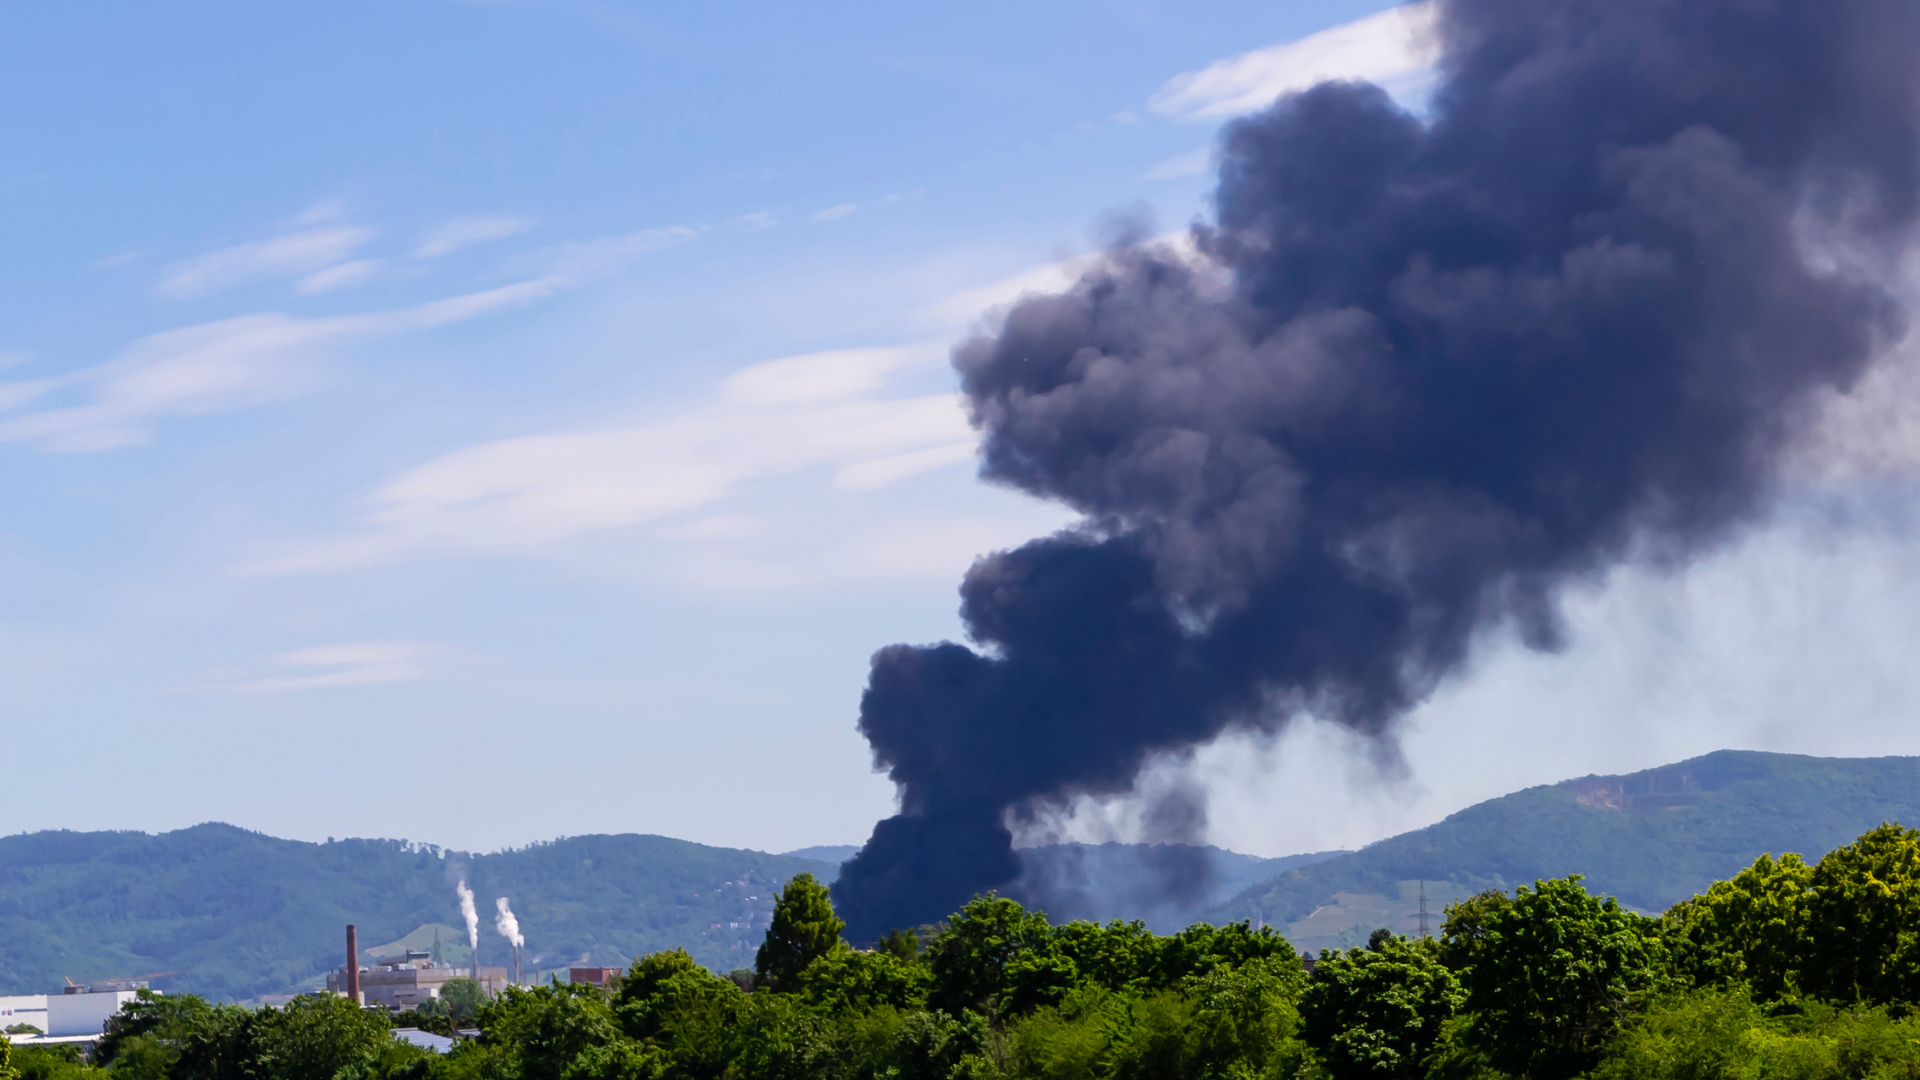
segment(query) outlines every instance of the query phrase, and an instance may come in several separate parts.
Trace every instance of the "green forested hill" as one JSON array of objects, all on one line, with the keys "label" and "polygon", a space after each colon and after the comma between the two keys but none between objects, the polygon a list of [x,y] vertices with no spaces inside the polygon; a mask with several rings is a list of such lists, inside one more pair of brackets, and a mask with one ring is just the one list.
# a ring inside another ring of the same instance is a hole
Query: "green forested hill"
[{"label": "green forested hill", "polygon": [[[494,897],[509,896],[527,939],[526,965],[624,964],[637,954],[680,945],[719,970],[751,964],[779,884],[804,869],[829,880],[839,868],[833,863],[636,835],[576,837],[495,854],[472,855],[391,840],[285,841],[218,823],[163,834],[47,832],[0,838],[0,993],[46,992],[62,982],[177,971],[155,985],[227,1000],[311,988],[341,958],[343,924],[358,923],[363,949],[462,924],[453,882],[466,872],[482,908],[482,962],[503,963],[507,953],[492,927]],[[1470,807],[1433,826],[1311,864],[1264,863],[1269,878],[1206,914],[1215,923],[1261,916],[1306,949],[1353,943],[1377,926],[1414,931],[1423,882],[1434,919],[1445,901],[1484,888],[1584,872],[1590,886],[1645,911],[1659,910],[1770,851],[1819,855],[1886,819],[1920,824],[1920,758],[1830,759],[1724,751],[1631,776],[1587,778],[1534,788]],[[1063,915],[1152,916],[1129,890],[1154,852],[1124,844],[1054,850],[1052,890]],[[1249,880],[1261,861],[1209,850],[1217,880]],[[450,960],[465,962],[464,931],[441,934]]]},{"label": "green forested hill", "polygon": [[[804,869],[829,879],[838,869],[831,864],[642,835],[587,835],[490,855],[468,855],[390,840],[347,840],[322,844],[281,840],[219,823],[162,834],[45,832],[0,838],[0,993],[48,992],[70,977],[76,981],[177,971],[154,985],[224,999],[244,999],[311,985],[342,960],[344,924],[357,923],[363,950],[400,938],[429,923],[464,928],[454,884],[464,871],[479,901],[482,963],[504,963],[508,952],[493,926],[495,897],[509,897],[527,941],[522,966],[559,967],[574,963],[623,965],[637,954],[684,945],[702,962],[722,970],[751,963],[779,884]],[[467,957],[463,928],[452,945],[450,960]]]},{"label": "green forested hill", "polygon": [[1375,926],[1410,932],[1417,927],[1418,890],[1424,882],[1435,928],[1442,902],[1488,887],[1506,888],[1539,878],[1584,873],[1588,887],[1644,911],[1658,911],[1737,871],[1762,853],[1798,852],[1811,860],[1885,820],[1920,825],[1920,757],[1841,759],[1723,750],[1681,763],[1623,776],[1592,776],[1522,791],[1469,807],[1430,827],[1391,838],[1352,853],[1288,871],[1213,909],[1213,921],[1248,918],[1256,912],[1304,948],[1361,943]]}]

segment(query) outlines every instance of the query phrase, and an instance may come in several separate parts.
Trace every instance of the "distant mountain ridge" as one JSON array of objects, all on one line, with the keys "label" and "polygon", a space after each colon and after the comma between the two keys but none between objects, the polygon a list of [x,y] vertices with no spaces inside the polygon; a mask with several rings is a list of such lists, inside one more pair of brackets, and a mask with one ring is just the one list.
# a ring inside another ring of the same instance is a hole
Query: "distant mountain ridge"
[{"label": "distant mountain ridge", "polygon": [[[848,845],[776,855],[633,834],[576,837],[480,856],[395,840],[288,841],[217,823],[163,834],[47,832],[0,837],[0,993],[47,992],[63,982],[177,971],[155,985],[234,1001],[310,987],[341,960],[343,926],[355,922],[366,950],[405,939],[424,947],[438,934],[446,959],[464,963],[469,955],[453,884],[464,873],[481,902],[481,962],[498,964],[507,953],[491,922],[493,897],[509,897],[528,941],[525,960],[546,970],[578,963],[622,965],[638,954],[679,946],[719,971],[751,964],[779,886],[802,870],[832,881],[840,860],[795,857],[802,853],[838,856]],[[1920,758],[1833,759],[1727,751],[1625,776],[1591,776],[1528,789],[1469,807],[1432,826],[1349,852],[1326,852],[1272,859],[1183,845],[1063,844],[1020,851],[1026,873],[1004,891],[1047,910],[1053,918],[1142,918],[1162,929],[1201,917],[1218,924],[1256,917],[1310,950],[1359,943],[1377,925],[1417,932],[1422,907],[1433,930],[1445,903],[1476,891],[1573,873],[1638,910],[1657,911],[1742,867],[1762,852],[1796,851],[1812,859],[1886,819],[1920,823]]]},{"label": "distant mountain ridge", "polygon": [[807,859],[839,865],[852,857],[859,849],[859,845],[818,845],[781,853],[787,857]]},{"label": "distant mountain ridge", "polygon": [[1348,852],[1328,851],[1269,858],[1240,854],[1219,847],[1177,844],[1107,844],[1064,843],[1016,849],[1022,875],[1002,891],[1030,907],[1045,910],[1054,922],[1081,920],[1141,919],[1157,932],[1175,932],[1248,887],[1296,867],[1307,866]]},{"label": "distant mountain ridge", "polygon": [[639,954],[679,946],[718,970],[750,965],[781,883],[804,870],[831,880],[838,865],[635,834],[574,837],[493,854],[473,855],[395,840],[346,840],[320,844],[280,839],[222,824],[207,824],[156,835],[132,832],[44,832],[0,838],[0,993],[47,993],[69,976],[77,981],[178,971],[155,986],[236,1001],[312,985],[342,961],[345,925],[354,922],[367,949],[434,924],[461,928],[448,958],[464,961],[469,954],[454,883],[465,875],[482,907],[481,962],[501,963],[507,951],[493,928],[493,898],[508,896],[528,942],[524,960],[546,969],[580,963],[623,965]]},{"label": "distant mountain ridge", "polygon": [[1646,912],[1660,911],[1740,869],[1762,853],[1796,852],[1812,860],[1888,819],[1920,824],[1920,757],[1841,759],[1742,751],[1722,751],[1666,766],[1618,776],[1589,776],[1525,790],[1470,806],[1429,827],[1383,840],[1355,852],[1289,870],[1210,909],[1211,922],[1258,916],[1309,949],[1358,944],[1375,926],[1417,930],[1419,889],[1428,893],[1429,926],[1437,928],[1443,903],[1488,887],[1505,889],[1541,878],[1583,873],[1588,888]]},{"label": "distant mountain ridge", "polygon": [[[1080,843],[1070,842],[1019,848],[1014,853],[1022,869],[1020,877],[1000,890],[1029,907],[1046,911],[1055,922],[1076,920],[1142,919],[1159,932],[1169,932],[1189,924],[1202,912],[1252,885],[1294,867],[1348,853],[1340,850],[1271,857],[1251,856],[1212,846],[1177,844]],[[785,852],[786,856],[842,863],[859,851],[856,845],[822,845]]]}]

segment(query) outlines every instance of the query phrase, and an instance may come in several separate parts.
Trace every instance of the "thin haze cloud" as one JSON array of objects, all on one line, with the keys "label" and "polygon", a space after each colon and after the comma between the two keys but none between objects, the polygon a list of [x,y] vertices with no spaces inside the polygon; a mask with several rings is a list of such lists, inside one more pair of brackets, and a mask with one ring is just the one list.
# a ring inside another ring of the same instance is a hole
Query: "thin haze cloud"
[{"label": "thin haze cloud", "polygon": [[413,252],[416,258],[427,259],[440,257],[471,246],[516,235],[532,227],[532,220],[510,216],[483,216],[457,219],[447,222],[426,234]]},{"label": "thin haze cloud", "polygon": [[815,212],[812,216],[816,221],[829,222],[841,219],[855,212],[858,208],[856,204],[845,203],[825,208]]},{"label": "thin haze cloud", "polygon": [[[283,400],[305,393],[318,383],[317,349],[351,339],[367,339],[450,324],[493,310],[542,298],[560,287],[556,280],[536,280],[386,312],[307,319],[276,313],[249,315],[162,332],[143,338],[106,363],[54,378],[0,384],[0,413],[20,413],[0,420],[0,442],[27,442],[55,452],[98,451],[147,442],[154,424],[163,418],[224,413]],[[27,412],[27,405],[69,390],[78,400]]]},{"label": "thin haze cloud", "polygon": [[1212,163],[1212,149],[1204,148],[1166,160],[1146,173],[1144,178],[1150,180],[1161,180],[1181,178],[1205,174],[1210,170]]},{"label": "thin haze cloud", "polygon": [[380,486],[360,534],[312,543],[244,568],[243,573],[279,573],[332,570],[430,552],[533,549],[590,532],[671,519],[712,505],[748,481],[824,466],[833,469],[831,483],[844,490],[870,490],[973,457],[973,433],[953,393],[891,399],[880,394],[888,378],[905,369],[936,365],[944,351],[936,345],[839,350],[787,358],[745,368],[723,381],[718,400],[666,419],[629,427],[535,435],[478,444],[412,468]]},{"label": "thin haze cloud", "polygon": [[239,244],[167,266],[155,292],[167,299],[192,299],[262,279],[310,274],[342,261],[374,236],[374,230],[356,226],[333,226],[290,233],[264,240]]},{"label": "thin haze cloud", "polygon": [[[386,312],[309,319],[277,313],[247,315],[149,335],[104,364],[57,377],[0,384],[0,413],[21,413],[0,419],[0,442],[28,442],[58,452],[98,451],[146,442],[156,419],[223,413],[300,396],[318,384],[316,351],[349,339],[366,339],[451,324],[496,309],[534,301],[624,269],[641,255],[697,239],[698,229],[670,226],[552,247],[521,260],[521,268],[540,274],[532,280]],[[163,282],[163,290],[182,297],[267,274],[321,266],[298,284],[299,292],[316,293],[347,287],[379,271],[378,259],[332,264],[333,258],[371,237],[371,229],[326,228],[222,250],[180,266]],[[24,412],[30,405],[67,390],[77,394],[79,401]]]},{"label": "thin haze cloud", "polygon": [[531,270],[571,284],[621,272],[643,255],[688,243],[700,237],[700,229],[674,225],[640,230],[631,233],[591,240],[566,243],[532,252],[511,261],[512,268]]},{"label": "thin haze cloud", "polygon": [[1263,108],[1285,93],[1298,91],[1328,79],[1359,79],[1371,81],[1403,100],[1417,95],[1430,81],[1438,49],[1434,29],[1436,10],[1434,0],[1423,0],[1312,34],[1299,40],[1247,52],[1172,78],[1150,99],[1149,108],[1161,115],[1187,122],[1213,121]]},{"label": "thin haze cloud", "polygon": [[436,646],[417,642],[390,642],[370,641],[321,646],[289,651],[271,658],[274,666],[307,669],[331,669],[308,674],[275,675],[256,677],[214,677],[179,691],[185,693],[215,696],[254,695],[385,684],[418,680],[428,675],[424,660],[438,650]]},{"label": "thin haze cloud", "polygon": [[306,276],[295,283],[295,291],[303,295],[315,295],[327,293],[363,284],[377,272],[383,263],[378,259],[360,259],[335,265]]}]

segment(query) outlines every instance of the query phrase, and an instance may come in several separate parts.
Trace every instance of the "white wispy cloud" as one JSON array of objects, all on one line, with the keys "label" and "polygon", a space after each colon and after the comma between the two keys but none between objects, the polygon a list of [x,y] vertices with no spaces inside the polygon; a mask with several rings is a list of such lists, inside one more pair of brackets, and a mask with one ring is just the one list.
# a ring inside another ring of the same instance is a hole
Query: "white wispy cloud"
[{"label": "white wispy cloud", "polygon": [[1068,289],[1084,273],[1099,262],[1099,254],[1091,253],[1069,257],[1032,267],[993,282],[961,289],[923,307],[919,314],[924,323],[939,326],[961,326],[1030,294],[1058,293]]},{"label": "white wispy cloud", "polygon": [[741,224],[752,231],[776,226],[777,222],[775,215],[770,211],[762,210],[743,215],[740,219]]},{"label": "white wispy cloud", "polygon": [[[1059,293],[1071,288],[1082,276],[1099,265],[1104,255],[1099,251],[1064,257],[1025,269],[995,281],[959,289],[918,309],[914,314],[919,322],[929,327],[962,328],[985,316],[994,316],[1025,296]],[[1147,240],[1147,244],[1196,268],[1206,265],[1188,232],[1162,233]]]},{"label": "white wispy cloud", "polygon": [[[137,341],[107,362],[60,376],[0,383],[0,442],[24,442],[57,452],[97,451],[145,442],[159,419],[228,412],[298,396],[316,384],[318,351],[349,339],[365,339],[450,324],[502,307],[531,302],[621,270],[640,255],[697,238],[698,230],[675,226],[550,247],[522,261],[536,276],[518,283],[389,311],[316,318],[273,313],[246,315],[154,334]],[[264,274],[309,269],[295,287],[302,293],[327,292],[357,283],[380,270],[380,260],[336,261],[373,234],[368,230],[345,226],[323,228],[230,248],[175,267],[162,288],[183,297]],[[342,211],[325,203],[301,219],[326,219]]]},{"label": "white wispy cloud", "polygon": [[23,442],[59,452],[98,451],[147,441],[155,423],[166,418],[223,413],[286,399],[310,389],[319,379],[314,362],[319,348],[350,339],[376,337],[445,325],[502,307],[540,299],[559,288],[558,281],[536,280],[391,311],[308,319],[277,313],[254,314],[162,332],[140,339],[107,362],[56,377],[0,383],[0,442]]},{"label": "white wispy cloud", "polygon": [[1418,93],[1429,81],[1439,47],[1434,32],[1435,0],[1422,0],[1315,33],[1299,40],[1247,52],[1171,79],[1150,99],[1149,106],[1157,114],[1184,121],[1214,120],[1266,107],[1277,97],[1329,79],[1362,79],[1375,82],[1404,100]]},{"label": "white wispy cloud", "polygon": [[373,229],[342,225],[307,229],[225,248],[171,265],[164,270],[155,292],[169,299],[187,299],[206,295],[256,280],[309,274],[343,261],[375,235]]},{"label": "white wispy cloud", "polygon": [[530,219],[512,216],[480,216],[462,218],[449,221],[428,232],[419,242],[413,253],[416,258],[436,258],[470,246],[519,234],[530,228],[533,223]]},{"label": "white wispy cloud", "polygon": [[1162,162],[1146,173],[1144,178],[1150,180],[1159,180],[1181,178],[1202,174],[1208,171],[1212,165],[1212,150],[1205,148],[1180,155]]},{"label": "white wispy cloud", "polygon": [[295,284],[295,291],[303,295],[316,295],[348,288],[363,283],[373,275],[384,263],[378,259],[361,259],[342,263],[325,268],[298,280]]},{"label": "white wispy cloud", "polygon": [[721,515],[687,523],[674,520],[710,507],[750,481],[821,467],[833,469],[833,484],[845,489],[871,489],[972,457],[974,438],[954,393],[897,398],[880,393],[889,377],[905,368],[936,365],[944,355],[944,345],[928,345],[840,350],[781,359],[745,368],[723,381],[716,399],[675,416],[634,426],[533,435],[484,443],[451,453],[397,475],[374,491],[360,530],[350,535],[303,544],[242,569],[256,574],[342,569],[417,554],[486,550],[525,551],[591,532],[658,522],[686,536],[739,535],[755,527],[750,519]]},{"label": "white wispy cloud", "polygon": [[250,675],[242,671],[206,672],[198,682],[176,689],[180,693],[222,696],[252,695],[384,684],[417,680],[428,676],[427,659],[442,649],[428,643],[397,641],[368,641],[313,647],[285,652],[271,658],[270,664],[277,668],[318,669],[314,673]]},{"label": "white wispy cloud", "polygon": [[857,204],[846,203],[832,206],[816,211],[812,216],[815,221],[829,222],[841,219],[855,212],[858,208]]},{"label": "white wispy cloud", "polygon": [[676,225],[642,230],[620,235],[557,245],[529,253],[512,261],[513,268],[530,270],[569,284],[618,273],[643,255],[673,247],[695,240],[700,236],[700,229]]},{"label": "white wispy cloud", "polygon": [[313,225],[345,218],[349,212],[349,206],[345,200],[337,198],[328,198],[316,203],[289,219],[288,224],[302,226]]}]

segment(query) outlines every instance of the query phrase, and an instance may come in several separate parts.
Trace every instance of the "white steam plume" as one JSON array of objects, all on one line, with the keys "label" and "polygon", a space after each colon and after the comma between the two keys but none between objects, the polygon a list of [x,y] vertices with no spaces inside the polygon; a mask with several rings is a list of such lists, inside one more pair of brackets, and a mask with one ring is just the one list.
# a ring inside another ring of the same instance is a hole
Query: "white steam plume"
[{"label": "white steam plume", "polygon": [[525,943],[516,917],[510,909],[508,897],[499,897],[496,901],[498,912],[495,925],[498,932],[516,948],[522,947]]},{"label": "white steam plume", "polygon": [[456,886],[462,913],[465,920],[469,938],[470,948],[477,950],[479,930],[479,919],[474,900],[474,894],[463,877]]}]

